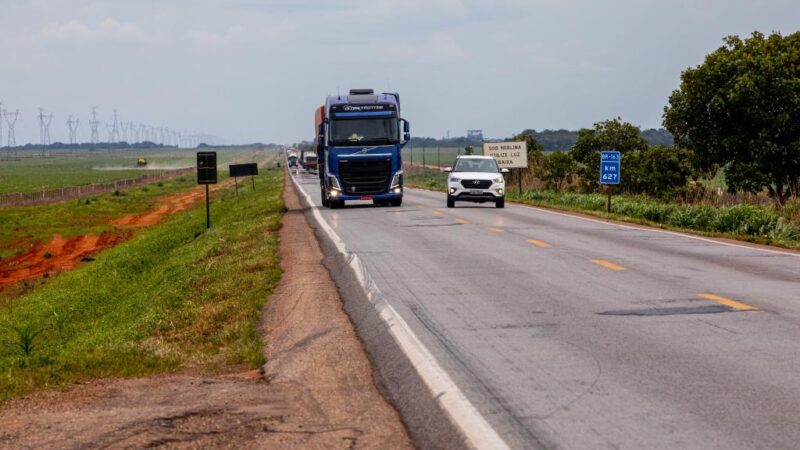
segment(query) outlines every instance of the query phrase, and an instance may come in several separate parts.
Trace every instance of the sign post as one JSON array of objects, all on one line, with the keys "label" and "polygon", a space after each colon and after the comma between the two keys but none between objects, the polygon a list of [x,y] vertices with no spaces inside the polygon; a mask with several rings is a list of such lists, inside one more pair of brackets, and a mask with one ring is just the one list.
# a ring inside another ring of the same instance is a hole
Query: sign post
[{"label": "sign post", "polygon": [[197,152],[197,184],[205,184],[206,204],[206,221],[207,229],[210,228],[210,204],[209,185],[217,183],[217,152]]},{"label": "sign post", "polygon": [[255,190],[254,180],[254,176],[258,174],[258,168],[257,163],[248,163],[244,164],[235,164],[229,165],[229,169],[230,177],[234,178],[236,186],[236,192],[238,196],[238,184],[237,177],[251,176],[251,180],[253,185],[253,189]]},{"label": "sign post", "polygon": [[608,196],[607,203],[607,212],[611,213],[611,197],[612,193],[611,186],[620,184],[621,168],[621,156],[619,151],[601,151],[600,170],[600,184],[603,185],[606,190]]},{"label": "sign post", "polygon": [[493,156],[496,160],[500,168],[518,169],[518,186],[520,194],[522,193],[522,181],[523,169],[528,169],[527,144],[524,140],[519,142],[509,142],[483,143],[483,154],[487,156]]}]

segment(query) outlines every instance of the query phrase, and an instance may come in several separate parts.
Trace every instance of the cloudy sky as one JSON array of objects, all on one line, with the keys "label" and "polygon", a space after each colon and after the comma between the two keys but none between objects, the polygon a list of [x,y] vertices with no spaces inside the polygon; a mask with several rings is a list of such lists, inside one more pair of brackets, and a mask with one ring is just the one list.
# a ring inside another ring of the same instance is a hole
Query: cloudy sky
[{"label": "cloudy sky", "polygon": [[288,143],[310,138],[313,131],[313,109],[329,94],[356,86],[400,92],[404,116],[411,121],[413,134],[423,136],[463,135],[467,128],[482,128],[486,136],[503,137],[526,128],[579,128],[616,115],[643,127],[658,127],[668,94],[677,87],[681,70],[701,63],[704,55],[720,46],[722,37],[732,34],[746,35],[754,30],[792,33],[800,29],[800,0],[701,0],[609,0],[604,2],[585,0],[61,0],[0,0],[0,99],[8,110],[20,109],[17,142],[38,141],[38,107],[54,112],[53,140],[67,140],[66,118],[71,113],[81,120],[79,139],[88,140],[88,117],[91,106],[97,106],[103,122],[110,121],[111,109],[119,109],[122,120],[216,134],[234,143],[257,141]]}]

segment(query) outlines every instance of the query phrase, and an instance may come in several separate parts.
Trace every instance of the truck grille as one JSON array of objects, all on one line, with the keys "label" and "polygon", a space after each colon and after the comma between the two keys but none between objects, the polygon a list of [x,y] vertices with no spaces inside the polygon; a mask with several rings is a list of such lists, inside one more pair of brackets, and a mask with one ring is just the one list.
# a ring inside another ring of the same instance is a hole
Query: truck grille
[{"label": "truck grille", "polygon": [[462,187],[469,189],[485,189],[489,188],[492,184],[492,180],[468,180],[466,179],[461,181]]},{"label": "truck grille", "polygon": [[342,187],[346,195],[374,195],[388,192],[392,174],[391,167],[391,160],[387,158],[385,159],[339,160],[339,172],[343,185]]}]

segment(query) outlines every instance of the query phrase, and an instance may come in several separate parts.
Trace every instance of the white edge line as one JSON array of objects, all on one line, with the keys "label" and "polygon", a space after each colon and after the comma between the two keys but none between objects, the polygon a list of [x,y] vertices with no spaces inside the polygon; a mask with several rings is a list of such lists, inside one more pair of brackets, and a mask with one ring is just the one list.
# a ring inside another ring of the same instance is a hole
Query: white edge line
[{"label": "white edge line", "polygon": [[[550,214],[562,216],[592,222],[615,226],[617,227],[646,232],[654,232],[689,238],[715,244],[751,250],[796,257],[800,257],[800,253],[795,253],[773,249],[762,248],[727,242],[686,233],[661,229],[645,226],[639,226],[627,225],[605,220],[585,217],[576,212],[573,214],[565,213],[541,207],[512,202],[508,205],[531,209]],[[442,192],[421,188],[407,188],[407,190],[413,190],[424,191],[434,193],[440,193]]]},{"label": "white edge line", "polygon": [[459,428],[470,446],[477,449],[510,449],[507,444],[466,397],[447,373],[439,364],[401,316],[386,300],[367,272],[365,267],[356,254],[352,253],[348,255],[344,242],[328,224],[316,208],[311,198],[300,185],[298,181],[289,174],[298,189],[305,197],[319,225],[332,241],[340,253],[344,256],[355,273],[370,302],[378,312],[392,336],[408,358],[436,400]]}]

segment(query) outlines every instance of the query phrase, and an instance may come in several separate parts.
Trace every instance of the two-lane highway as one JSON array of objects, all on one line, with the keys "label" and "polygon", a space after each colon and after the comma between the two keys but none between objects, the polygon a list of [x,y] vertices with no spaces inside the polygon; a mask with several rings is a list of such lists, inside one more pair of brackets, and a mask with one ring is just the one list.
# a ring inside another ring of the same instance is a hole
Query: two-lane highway
[{"label": "two-lane highway", "polygon": [[[795,448],[800,437],[800,254],[752,248],[674,233],[616,224],[508,203],[505,209],[465,204],[447,210],[444,194],[408,189],[402,208],[353,205],[341,210],[319,210],[350,251],[358,255],[383,294],[491,426],[511,447],[620,448]],[[318,206],[320,193],[315,176],[299,175],[295,178]]]}]

